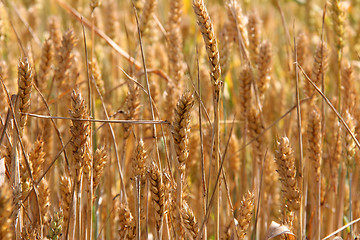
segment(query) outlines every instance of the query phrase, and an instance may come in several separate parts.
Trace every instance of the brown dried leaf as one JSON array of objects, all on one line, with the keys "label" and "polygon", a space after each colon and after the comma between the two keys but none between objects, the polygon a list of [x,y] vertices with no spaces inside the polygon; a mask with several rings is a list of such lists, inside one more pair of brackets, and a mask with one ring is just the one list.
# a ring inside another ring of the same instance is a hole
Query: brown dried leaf
[{"label": "brown dried leaf", "polygon": [[272,221],[269,228],[268,229],[266,237],[266,240],[268,240],[277,236],[282,235],[280,234],[285,234],[292,235],[291,237],[292,239],[292,236],[296,236],[289,230],[289,228],[283,225],[281,225],[273,221]]}]

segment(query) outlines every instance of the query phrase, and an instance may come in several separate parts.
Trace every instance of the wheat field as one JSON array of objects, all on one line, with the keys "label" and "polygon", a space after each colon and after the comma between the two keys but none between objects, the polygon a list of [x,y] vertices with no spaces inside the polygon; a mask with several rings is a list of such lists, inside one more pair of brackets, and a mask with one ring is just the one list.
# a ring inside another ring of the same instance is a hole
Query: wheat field
[{"label": "wheat field", "polygon": [[344,239],[353,240],[360,236],[360,146],[357,137],[360,133],[360,107],[357,103],[360,84],[360,0],[122,0],[1,0],[0,8],[0,239],[100,239],[250,239],[254,240],[283,239]]}]

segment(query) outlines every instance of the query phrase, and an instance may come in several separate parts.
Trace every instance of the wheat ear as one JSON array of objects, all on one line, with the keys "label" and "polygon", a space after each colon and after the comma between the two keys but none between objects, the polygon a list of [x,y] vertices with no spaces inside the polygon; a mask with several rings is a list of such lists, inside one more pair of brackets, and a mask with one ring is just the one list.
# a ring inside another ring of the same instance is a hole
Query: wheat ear
[{"label": "wheat ear", "polygon": [[[128,84],[128,94],[126,98],[126,104],[127,110],[125,114],[125,118],[128,120],[134,119],[138,116],[139,112],[140,101],[139,94],[139,88],[137,85],[133,84],[129,83],[131,84]],[[125,139],[129,137],[130,135],[131,128],[131,124],[126,124],[122,125],[124,126],[124,137]]]},{"label": "wheat ear", "polygon": [[101,75],[101,71],[100,69],[97,61],[96,58],[92,58],[94,59],[89,63],[89,67],[91,74],[93,77],[96,85],[100,92],[103,97],[105,94],[104,82],[102,77]]},{"label": "wheat ear", "polygon": [[93,176],[93,191],[95,192],[96,189],[99,184],[101,178],[103,174],[105,166],[107,162],[107,155],[106,151],[104,147],[101,147],[96,150],[94,155],[93,164],[94,173]]},{"label": "wheat ear", "polygon": [[60,84],[65,80],[68,78],[69,72],[73,63],[73,50],[76,45],[76,40],[74,34],[72,30],[68,30],[63,36],[61,43],[61,46],[57,55],[56,54],[58,65],[58,66],[55,71],[54,76],[54,81],[59,83]]},{"label": "wheat ear", "polygon": [[[293,60],[297,59],[298,64],[303,68],[307,67],[305,66],[306,62],[308,53],[308,37],[305,33],[301,32],[297,37],[296,40],[296,59],[293,55]],[[294,54],[295,56],[295,53]]]},{"label": "wheat ear", "polygon": [[337,83],[338,99],[339,103],[338,110],[340,113],[341,102],[342,98],[341,97],[341,84],[342,86],[341,79],[341,75],[342,53],[344,45],[344,40],[345,26],[344,28],[345,14],[346,14],[345,9],[343,5],[342,0],[330,0],[331,6],[331,12],[332,24],[334,33],[335,45],[336,43],[337,65],[338,69],[337,70]]},{"label": "wheat ear", "polygon": [[118,30],[117,32],[118,26],[118,14],[117,9],[118,6],[117,1],[113,0],[109,0],[111,1],[107,1],[104,4],[105,12],[104,10],[105,29],[106,34],[111,38],[111,39],[116,41]]},{"label": "wheat ear", "polygon": [[180,210],[183,223],[188,232],[192,239],[196,239],[197,236],[199,231],[198,224],[193,212],[186,202],[184,202],[183,205],[182,209]]},{"label": "wheat ear", "polygon": [[[214,148],[213,157],[215,161],[215,175],[219,170],[219,154],[218,156],[220,145],[220,128],[219,124],[220,118],[220,110],[219,106],[220,98],[220,94],[222,83],[220,79],[221,75],[220,60],[215,34],[213,29],[213,25],[210,18],[203,0],[193,0],[193,8],[197,18],[197,22],[203,37],[209,61],[211,81],[212,81],[214,110]],[[215,215],[215,240],[219,239],[220,235],[220,214],[219,210],[220,206],[220,196],[219,191],[220,185],[214,187],[215,193],[214,209]]]},{"label": "wheat ear", "polygon": [[137,232],[137,239],[141,238],[140,234],[141,232],[141,220],[146,217],[143,217],[143,214],[145,211],[143,207],[145,204],[142,205],[145,199],[144,200],[144,195],[143,193],[145,186],[146,166],[145,168],[146,162],[147,154],[144,148],[144,142],[140,139],[135,150],[135,155],[132,159],[132,165],[133,173],[135,177],[135,184],[136,208],[136,218],[137,228],[136,226]]},{"label": "wheat ear", "polygon": [[[326,70],[328,62],[328,49],[326,43],[322,42],[321,41],[318,45],[315,53],[313,65],[311,77],[312,81],[319,87],[320,87],[321,81],[324,74]],[[315,92],[315,91],[308,83],[306,86],[308,96],[313,96]]]},{"label": "wheat ear", "polygon": [[[176,195],[177,193],[176,201],[179,209],[183,208],[182,207],[183,193],[183,183],[185,176],[185,163],[188,158],[189,154],[189,146],[190,122],[191,111],[194,104],[194,97],[190,91],[186,91],[179,100],[174,111],[174,117],[173,128],[174,126],[173,134],[175,149],[176,154],[178,162],[177,175],[177,180]],[[182,226],[178,225],[178,231],[181,232],[181,227]]]},{"label": "wheat ear", "polygon": [[10,188],[6,180],[5,180],[0,188],[0,239],[12,239],[13,234],[13,229],[11,225],[12,221],[11,217],[13,209],[11,197],[12,195]]},{"label": "wheat ear", "polygon": [[[73,166],[75,166],[75,183],[77,196],[76,207],[76,223],[75,227],[76,233],[76,237],[80,239],[80,230],[81,226],[80,215],[80,209],[81,191],[80,187],[82,182],[80,182],[84,167],[85,167],[84,172],[88,172],[89,158],[90,158],[89,153],[88,147],[89,133],[89,123],[85,121],[72,120],[72,125],[70,129],[72,137],[70,143],[72,147]],[[71,95],[72,99],[72,109],[70,112],[70,116],[74,119],[88,119],[88,114],[84,100],[81,95],[81,94],[74,90]]]},{"label": "wheat ear", "polygon": [[[35,141],[33,151],[30,153],[29,158],[32,168],[33,178],[37,180],[38,181],[41,175],[41,174],[44,167],[45,158],[44,160],[45,155],[44,150],[44,143],[42,139],[39,139]],[[46,179],[42,179],[39,184],[38,188],[39,194],[38,192],[38,197],[40,209],[42,216],[41,216],[43,224],[47,223],[49,218],[50,198],[50,193],[47,181]],[[32,204],[33,208],[34,204]]]},{"label": "wheat ear", "polygon": [[272,46],[270,42],[268,41],[264,41],[260,44],[259,49],[258,62],[258,71],[257,84],[258,92],[261,104],[262,106],[265,98],[265,94],[269,86],[270,78],[271,80],[272,60]]},{"label": "wheat ear", "polygon": [[[355,143],[348,132],[344,130],[343,131],[343,149],[345,160],[345,165],[349,174],[349,207],[350,205],[349,214],[349,220],[352,221],[353,219],[353,212],[352,191],[356,189],[353,187],[357,184],[353,185],[353,179],[355,164],[354,158],[355,154],[356,147]],[[351,132],[355,133],[355,120],[349,112],[350,111],[346,111],[345,114],[345,120],[351,131]],[[353,236],[353,228],[351,225],[350,230],[350,236]]]},{"label": "wheat ear", "polygon": [[[263,161],[264,155],[264,153],[265,143],[264,138],[259,137],[261,138],[256,138],[256,139],[253,145],[253,161],[252,159],[253,167],[253,186],[258,186],[260,183],[260,174],[261,162]],[[248,120],[249,124],[250,137],[253,138],[257,137],[259,134],[263,132],[264,127],[261,121],[261,112],[254,107],[253,106],[249,112],[249,116]]]},{"label": "wheat ear", "polygon": [[238,224],[237,228],[237,232],[239,239],[244,239],[245,237],[251,221],[254,210],[255,202],[255,197],[253,192],[247,192],[244,197],[240,204],[239,212],[237,218]]},{"label": "wheat ear", "polygon": [[[356,148],[355,143],[351,137],[346,130],[343,129],[342,132],[343,133],[342,137],[343,149],[343,153],[345,161],[345,164],[348,169],[349,172],[352,172],[354,167],[355,162],[354,160],[355,152]],[[348,110],[345,113],[345,121],[349,127],[351,131],[351,132],[355,133],[355,120]]]},{"label": "wheat ear", "polygon": [[119,220],[119,235],[121,239],[126,239],[124,238],[133,239],[136,237],[136,222],[131,213],[128,207],[122,203],[121,203],[118,210]]},{"label": "wheat ear", "polygon": [[44,91],[46,88],[48,78],[50,73],[52,61],[54,54],[51,38],[47,38],[43,44],[41,58],[38,72],[37,77],[37,85],[41,91]]},{"label": "wheat ear", "polygon": [[[243,44],[246,49],[249,45],[248,33],[247,31],[245,18],[243,15],[241,7],[237,0],[229,0],[226,2],[226,6],[228,14],[232,27],[232,31],[237,44],[243,43]],[[238,36],[242,38],[243,39],[239,39]],[[240,35],[238,33],[239,31]]]},{"label": "wheat ear", "polygon": [[60,177],[60,205],[63,212],[63,221],[65,224],[65,230],[67,233],[67,228],[69,228],[68,224],[70,215],[70,207],[72,200],[72,185],[73,187],[71,180],[68,176],[64,175]]},{"label": "wheat ear", "polygon": [[58,53],[60,49],[61,45],[61,36],[60,23],[58,18],[56,17],[52,17],[49,22],[49,27],[48,25],[50,35],[50,39],[52,43],[54,50],[55,53]]},{"label": "wheat ear", "polygon": [[85,155],[87,146],[87,142],[89,134],[89,122],[75,120],[76,119],[88,119],[88,113],[86,107],[85,102],[80,93],[74,90],[71,95],[72,99],[72,110],[70,111],[70,115],[74,120],[72,120],[72,125],[70,129],[72,136],[71,142],[72,147],[73,159],[73,163],[75,167],[75,174],[77,182],[80,182],[81,173],[86,160],[85,159]]},{"label": "wheat ear", "polygon": [[342,68],[342,88],[343,96],[347,96],[342,100],[342,108],[344,112],[348,110],[348,111],[352,112],[354,109],[357,101],[357,97],[355,85],[355,79],[353,66],[350,64],[348,64]]},{"label": "wheat ear", "polygon": [[342,0],[331,0],[331,17],[333,22],[332,27],[333,25],[333,30],[335,34],[335,38],[336,46],[338,50],[342,49],[344,45],[344,35],[345,31],[344,27],[345,15],[345,10],[342,3]]},{"label": "wheat ear", "polygon": [[162,181],[162,175],[160,170],[156,163],[152,162],[149,169],[148,174],[151,186],[150,187],[151,193],[152,191],[152,199],[154,207],[156,214],[155,213],[156,227],[158,232],[159,238],[160,240],[161,238],[162,224],[164,215],[165,207],[165,187]]},{"label": "wheat ear", "polygon": [[239,80],[239,93],[240,97],[239,102],[239,106],[241,114],[240,118],[244,121],[246,121],[250,110],[251,102],[251,83],[253,80],[254,76],[250,66],[246,65],[244,65],[241,70]]},{"label": "wheat ear", "polygon": [[256,12],[251,12],[248,16],[248,22],[247,26],[249,47],[250,58],[254,66],[258,64],[258,60],[262,60],[259,57],[259,49],[261,34],[260,24],[261,24],[260,18]]},{"label": "wheat ear", "polygon": [[168,46],[169,50],[169,69],[170,75],[175,83],[179,89],[182,89],[184,78],[183,80],[184,72],[183,54],[182,52],[183,44],[183,40],[181,32],[181,25],[182,17],[181,19],[182,11],[183,0],[174,0],[170,2],[170,7],[168,32],[169,42]]},{"label": "wheat ear", "polygon": [[140,28],[141,34],[143,34],[148,30],[152,15],[154,13],[157,3],[157,1],[155,0],[146,0],[144,5],[142,13],[140,19]]},{"label": "wheat ear", "polygon": [[21,114],[26,113],[29,111],[30,105],[30,96],[32,89],[32,82],[33,80],[32,69],[29,62],[27,58],[24,59],[19,61],[18,70],[18,88],[19,114],[20,114],[18,118],[19,119],[18,123],[21,130],[22,132],[26,124],[27,116]]},{"label": "wheat ear", "polygon": [[294,211],[298,211],[300,207],[300,193],[298,187],[296,176],[295,160],[292,149],[290,145],[289,139],[287,137],[283,137],[278,140],[277,145],[277,149],[275,153],[275,159],[278,167],[277,171],[279,175],[282,186],[281,185],[281,190],[283,194],[283,219],[284,224],[288,225],[291,230],[293,230]]},{"label": "wheat ear", "polygon": [[321,189],[321,174],[320,170],[322,157],[322,140],[321,121],[321,117],[319,112],[315,107],[314,110],[310,112],[309,121],[307,130],[308,144],[308,149],[309,159],[312,166],[312,172],[315,181],[311,184],[314,190],[314,208],[315,212],[314,227],[315,232],[314,238],[319,240],[320,236],[320,205],[321,197],[320,199]]},{"label": "wheat ear", "polygon": [[180,168],[180,172],[184,174],[184,164],[188,157],[189,153],[188,145],[189,141],[189,136],[190,126],[189,128],[190,121],[191,111],[194,105],[194,97],[190,91],[186,91],[179,100],[175,109],[175,115],[174,113],[175,118],[173,123],[174,127],[173,137],[174,137],[175,148]]},{"label": "wheat ear", "polygon": [[63,223],[63,215],[61,211],[57,212],[55,212],[53,217],[50,223],[49,232],[48,230],[47,238],[52,239],[59,239],[61,235]]},{"label": "wheat ear", "polygon": [[233,41],[231,41],[229,34],[230,23],[226,22],[223,27],[222,31],[220,32],[219,41],[220,64],[222,71],[222,75],[225,76],[226,76],[230,66],[231,50],[233,45]]}]

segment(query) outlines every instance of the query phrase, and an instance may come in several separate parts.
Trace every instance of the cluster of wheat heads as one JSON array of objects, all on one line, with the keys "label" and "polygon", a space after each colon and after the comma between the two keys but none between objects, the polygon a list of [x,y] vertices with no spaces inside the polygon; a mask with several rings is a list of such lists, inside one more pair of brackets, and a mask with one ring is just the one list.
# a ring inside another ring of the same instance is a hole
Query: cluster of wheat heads
[{"label": "cluster of wheat heads", "polygon": [[360,135],[360,108],[358,104],[360,56],[360,1],[328,0],[298,1],[268,0],[135,0],[123,1],[17,0],[0,1],[0,239],[310,239],[337,238],[354,239],[360,234],[360,173],[360,145],[356,138]]}]

